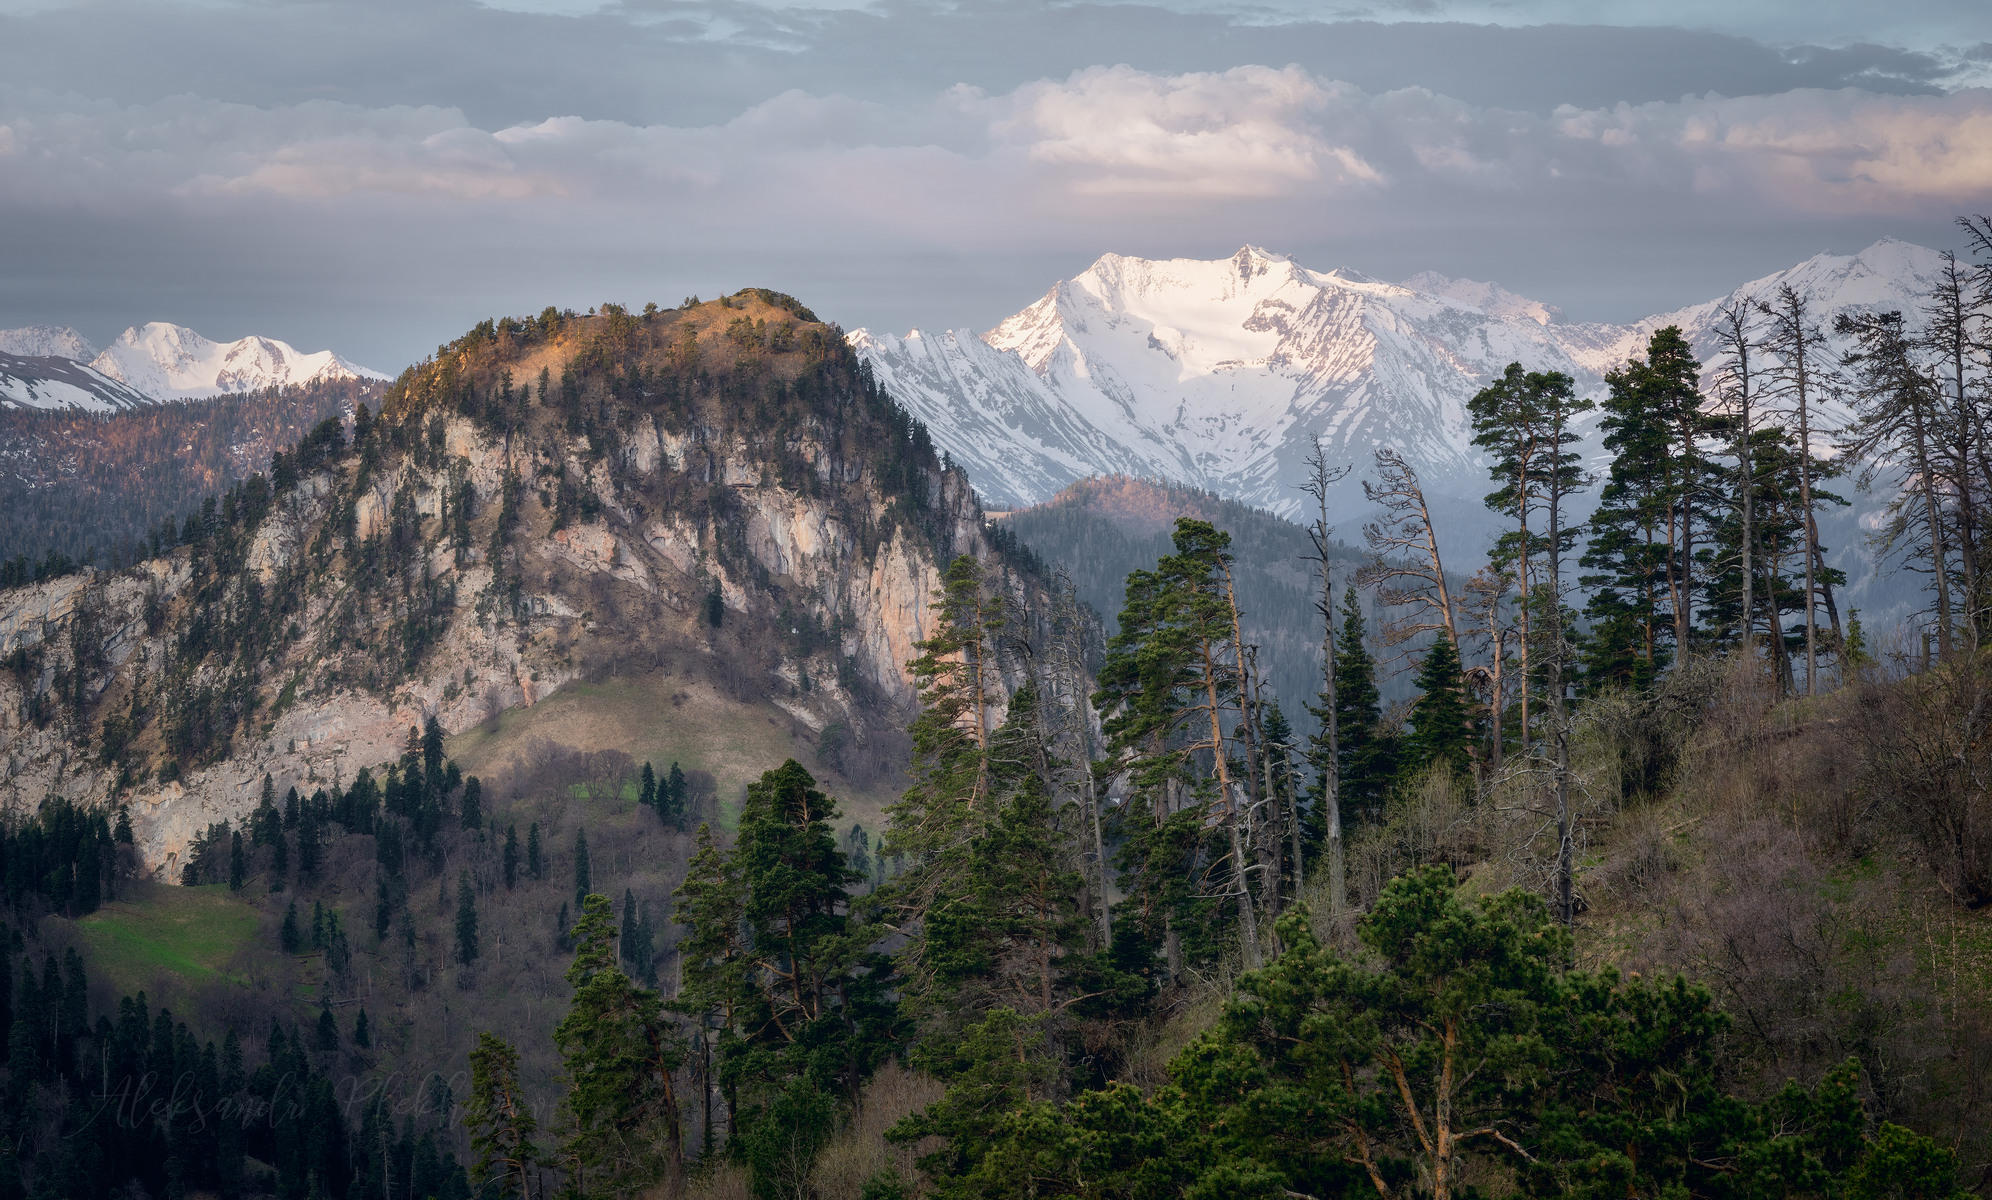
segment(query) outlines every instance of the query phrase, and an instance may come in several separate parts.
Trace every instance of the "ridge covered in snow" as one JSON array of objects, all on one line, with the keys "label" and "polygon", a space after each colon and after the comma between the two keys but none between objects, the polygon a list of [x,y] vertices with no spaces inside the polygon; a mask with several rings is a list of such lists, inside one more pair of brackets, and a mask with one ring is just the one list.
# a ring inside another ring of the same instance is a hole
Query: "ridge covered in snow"
[{"label": "ridge covered in snow", "polygon": [[51,355],[31,356],[0,352],[0,408],[71,410],[101,413],[150,405],[156,401],[70,357]]},{"label": "ridge covered in snow", "polygon": [[[1497,522],[1481,500],[1492,486],[1471,434],[1466,402],[1509,363],[1571,374],[1581,396],[1602,397],[1606,373],[1643,352],[1654,330],[1678,324],[1696,347],[1708,382],[1719,356],[1715,330],[1727,310],[1747,300],[1771,301],[1785,284],[1809,301],[1811,317],[1829,334],[1825,357],[1834,362],[1844,348],[1830,334],[1836,314],[1861,310],[1900,310],[1914,327],[1942,264],[1936,250],[1886,238],[1855,255],[1821,254],[1708,301],[1625,324],[1570,322],[1556,309],[1491,284],[1424,273],[1392,285],[1350,270],[1312,271],[1281,255],[1250,246],[1223,260],[1149,260],[1109,254],[985,334],[964,330],[891,336],[861,329],[848,336],[885,388],[927,424],[937,444],[963,465],[991,508],[1018,508],[1041,502],[1079,478],[1118,473],[1184,482],[1288,516],[1301,515],[1306,456],[1318,438],[1330,461],[1355,468],[1331,497],[1331,518],[1351,537],[1369,509],[1360,488],[1376,448],[1395,448],[1420,472],[1444,541],[1467,571],[1484,551]],[[1822,517],[1833,560],[1857,578],[1874,576],[1859,527],[1885,500],[1874,498]],[[1607,465],[1594,413],[1580,419],[1591,467],[1601,476]],[[1857,582],[1850,601],[1873,604],[1876,617],[1907,602],[1898,595],[1863,597]],[[1829,402],[1819,424],[1839,424]]]},{"label": "ridge covered in snow", "polygon": [[254,336],[218,344],[183,326],[157,322],[127,329],[110,347],[100,352],[72,328],[43,325],[0,331],[0,406],[105,411],[162,401],[197,399],[328,380],[390,378],[384,374],[353,363],[331,351],[303,353],[281,340]]},{"label": "ridge covered in snow", "polygon": [[927,423],[938,444],[963,463],[990,504],[1010,508],[1041,501],[1075,479],[1114,472],[1185,481],[1281,513],[1297,512],[1304,457],[1318,436],[1332,459],[1365,467],[1374,448],[1395,448],[1423,473],[1429,491],[1458,503],[1472,520],[1488,481],[1473,446],[1465,402],[1510,362],[1569,373],[1585,396],[1602,395],[1605,373],[1637,354],[1657,328],[1678,323],[1708,363],[1716,358],[1714,330],[1725,310],[1745,297],[1769,299],[1786,283],[1808,298],[1822,328],[1843,310],[1900,309],[1913,317],[1940,264],[1936,251],[1887,238],[1856,255],[1823,254],[1713,300],[1624,325],[1568,322],[1559,310],[1491,284],[1424,273],[1395,285],[1348,270],[1316,271],[1251,245],[1223,260],[1149,260],[1109,254],[985,334],[964,330],[891,336],[860,329],[849,338],[887,388]]},{"label": "ridge covered in snow", "polygon": [[81,334],[71,327],[39,324],[8,330],[0,330],[0,353],[23,357],[56,357],[86,364],[99,353]]},{"label": "ridge covered in snow", "polygon": [[352,363],[331,351],[304,353],[277,339],[253,336],[219,344],[183,327],[159,321],[128,329],[90,364],[94,369],[156,399],[194,399],[318,381],[355,378],[388,379],[387,375]]}]

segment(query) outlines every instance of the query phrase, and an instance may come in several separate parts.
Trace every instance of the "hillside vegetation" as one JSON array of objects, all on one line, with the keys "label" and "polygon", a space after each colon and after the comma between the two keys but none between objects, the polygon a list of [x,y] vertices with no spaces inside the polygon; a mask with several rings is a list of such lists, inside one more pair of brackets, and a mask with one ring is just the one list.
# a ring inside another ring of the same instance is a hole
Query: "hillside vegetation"
[{"label": "hillside vegetation", "polygon": [[[146,1191],[361,1195],[390,1177],[422,1194],[462,1194],[464,1069],[476,1028],[533,1035],[521,1071],[542,1096],[556,1087],[549,1035],[565,1006],[570,931],[590,890],[613,892],[639,978],[671,977],[671,902],[699,824],[737,822],[745,782],[792,755],[852,792],[872,829],[839,828],[839,845],[868,846],[901,771],[913,694],[904,672],[943,553],[1006,554],[987,545],[967,483],[944,469],[922,431],[872,386],[839,336],[786,296],[752,291],[683,309],[490,321],[407,373],[349,424],[329,419],[162,537],[159,558],[0,589],[0,730],[6,757],[10,978],[36,973],[9,1068],[20,1151],[0,1156],[0,1179],[54,1194],[107,1194],[134,1180]],[[85,1063],[134,1079],[176,1079],[242,1107],[236,1134],[178,1131],[169,1114],[91,1142]],[[99,1014],[165,1028],[164,1041],[99,1028]],[[375,1089],[377,1103],[321,1106],[348,1085]],[[1030,595],[1033,564],[1018,552],[1010,586]],[[196,886],[160,894],[147,876]],[[289,1111],[272,1088],[307,1098]]]},{"label": "hillside vegetation", "polygon": [[167,521],[177,530],[205,496],[217,496],[254,474],[267,471],[273,455],[294,445],[305,432],[328,417],[351,414],[355,402],[378,403],[382,385],[353,379],[191,401],[169,402],[103,414],[0,408],[0,563],[18,562],[29,572],[47,574],[83,565],[119,566],[159,553],[160,528]]},{"label": "hillside vegetation", "polygon": [[[28,747],[91,742],[107,791],[16,810],[5,831],[7,1018],[11,1142],[0,1142],[0,1185],[22,1193],[330,1196],[1083,1197],[1093,1200],[1459,1198],[1957,1200],[1989,1167],[1992,664],[1984,606],[1942,609],[1935,655],[1874,654],[1858,624],[1836,625],[1804,508],[1821,502],[1803,461],[1736,428],[1741,470],[1668,452],[1717,444],[1675,329],[1612,379],[1613,490],[1581,556],[1562,509],[1577,486],[1568,378],[1513,367],[1472,404],[1508,534],[1468,586],[1443,570],[1416,472],[1379,452],[1361,567],[1318,563],[1329,604],[1278,635],[1334,644],[1308,680],[1319,730],[1297,734],[1262,686],[1271,664],[1241,598],[1245,537],[1139,497],[1067,531],[1168,529],[1120,581],[1109,638],[1007,524],[984,528],[964,481],[793,300],[751,292],[675,311],[489,322],[394,384],[380,412],[319,429],[195,525],[171,562],[99,581],[36,641],[17,635],[12,682]],[[182,884],[228,890],[209,929],[134,919],[166,804],[268,761],[250,800],[188,837],[172,860]],[[346,709],[383,698],[391,749],[312,750]],[[196,1103],[93,1124],[89,1100],[172,1080]],[[1382,646],[1404,648],[1417,668],[1408,705],[1384,706]],[[844,796],[899,776],[882,829],[855,820]],[[121,994],[149,965],[178,961],[172,996]],[[188,707],[204,687],[238,707]],[[684,711],[722,732],[670,729]]]}]

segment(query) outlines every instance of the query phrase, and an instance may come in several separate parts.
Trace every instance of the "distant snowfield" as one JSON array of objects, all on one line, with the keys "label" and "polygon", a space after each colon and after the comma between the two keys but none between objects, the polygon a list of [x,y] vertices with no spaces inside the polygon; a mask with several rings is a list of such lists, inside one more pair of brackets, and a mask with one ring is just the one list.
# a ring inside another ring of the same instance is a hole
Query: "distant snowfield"
[{"label": "distant snowfield", "polygon": [[357,365],[330,351],[304,353],[279,340],[255,336],[217,344],[186,327],[156,322],[129,329],[101,354],[71,328],[41,325],[0,332],[0,406],[110,411],[140,403],[207,398],[274,387],[350,378],[388,379],[386,374]]}]

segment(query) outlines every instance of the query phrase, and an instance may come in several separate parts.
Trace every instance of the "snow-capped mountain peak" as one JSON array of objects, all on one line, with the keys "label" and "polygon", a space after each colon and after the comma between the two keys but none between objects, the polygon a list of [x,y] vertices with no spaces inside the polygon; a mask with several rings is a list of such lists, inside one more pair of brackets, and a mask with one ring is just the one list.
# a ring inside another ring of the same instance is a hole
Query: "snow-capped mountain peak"
[{"label": "snow-capped mountain peak", "polygon": [[154,322],[128,330],[90,364],[93,368],[156,399],[190,399],[331,379],[388,377],[383,374],[354,364],[330,351],[304,353],[277,339],[253,336],[226,343],[216,343],[187,328],[163,322]]},{"label": "snow-capped mountain peak", "polygon": [[0,353],[24,357],[39,357],[60,358],[87,364],[99,353],[81,334],[71,327],[38,324],[9,330],[0,330]]},{"label": "snow-capped mountain peak", "polygon": [[[1124,474],[1184,482],[1288,516],[1299,512],[1305,458],[1318,439],[1332,461],[1357,468],[1331,501],[1331,516],[1351,531],[1368,507],[1358,486],[1375,449],[1392,447],[1419,471],[1445,540],[1467,567],[1483,552],[1496,523],[1481,499],[1491,486],[1483,458],[1472,445],[1466,402],[1510,362],[1571,375],[1581,396],[1601,397],[1606,373],[1643,353],[1654,330],[1679,325],[1714,376],[1722,315],[1746,300],[1772,301],[1785,284],[1807,299],[1812,318],[1828,334],[1827,361],[1843,350],[1830,333],[1835,315],[1856,310],[1901,311],[1916,328],[1942,265],[1936,250],[1886,238],[1853,255],[1822,253],[1712,300],[1624,324],[1571,322],[1553,307],[1488,283],[1425,273],[1392,285],[1349,269],[1315,272],[1284,256],[1246,245],[1228,258],[1152,260],[1109,254],[980,337],[968,329],[895,338],[858,329],[849,339],[888,391],[920,417],[993,507],[1023,508],[1088,475]],[[1843,569],[1865,550],[1852,526],[1829,535]],[[1594,468],[1605,466],[1594,413],[1581,422]],[[1828,430],[1843,416],[1829,400],[1817,415]],[[1849,597],[1886,608],[1900,598],[1861,597],[1857,586]]]}]

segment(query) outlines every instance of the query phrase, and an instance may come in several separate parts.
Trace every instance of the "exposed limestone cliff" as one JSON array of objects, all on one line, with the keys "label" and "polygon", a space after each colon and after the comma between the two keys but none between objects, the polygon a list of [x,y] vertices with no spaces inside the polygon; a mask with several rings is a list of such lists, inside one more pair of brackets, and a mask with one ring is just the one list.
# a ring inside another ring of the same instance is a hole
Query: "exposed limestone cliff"
[{"label": "exposed limestone cliff", "polygon": [[345,436],[327,427],[208,513],[200,540],[131,570],[74,575],[0,593],[0,802],[18,814],[56,793],[85,804],[127,804],[143,861],[170,880],[188,844],[216,821],[239,821],[257,804],[263,778],[309,790],[399,756],[412,728],[432,716],[454,733],[578,679],[664,671],[705,676],[744,698],[767,699],[812,733],[840,723],[857,739],[896,737],[915,700],[904,666],[924,636],[944,557],[965,551],[996,560],[966,478],[937,461],[922,432],[873,390],[838,338],[789,301],[745,295],[729,303],[647,316],[555,317],[483,327],[398,381],[379,415]]}]

